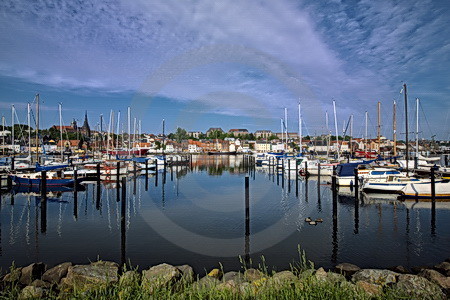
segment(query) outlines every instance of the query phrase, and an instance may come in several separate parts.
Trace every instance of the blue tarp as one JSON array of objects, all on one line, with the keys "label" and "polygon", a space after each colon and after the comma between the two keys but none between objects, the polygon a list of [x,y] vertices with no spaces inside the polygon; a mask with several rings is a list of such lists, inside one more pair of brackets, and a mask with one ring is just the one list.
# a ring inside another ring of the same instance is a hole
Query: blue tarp
[{"label": "blue tarp", "polygon": [[36,169],[35,167],[36,172],[44,171],[48,171],[58,169],[65,168],[69,166],[70,165],[56,165],[46,166],[42,166],[38,163],[36,161]]}]

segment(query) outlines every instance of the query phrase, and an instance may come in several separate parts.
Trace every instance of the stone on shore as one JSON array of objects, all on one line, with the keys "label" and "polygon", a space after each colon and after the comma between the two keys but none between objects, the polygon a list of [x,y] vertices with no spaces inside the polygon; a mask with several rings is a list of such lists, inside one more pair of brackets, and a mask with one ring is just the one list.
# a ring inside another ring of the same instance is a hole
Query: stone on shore
[{"label": "stone on shore", "polygon": [[181,282],[184,284],[189,284],[193,283],[195,279],[195,275],[194,271],[192,267],[188,265],[179,265],[181,266],[176,266],[177,269],[180,270],[181,274],[180,282]]},{"label": "stone on shore", "polygon": [[364,281],[369,283],[376,284],[382,286],[394,284],[397,282],[397,276],[401,274],[389,270],[375,269],[362,269],[354,274],[352,277],[352,281],[356,282],[360,281]]},{"label": "stone on shore", "polygon": [[435,284],[436,284],[448,294],[450,295],[450,277],[447,277],[436,271],[431,269],[426,269],[419,273],[418,275],[425,278]]},{"label": "stone on shore", "polygon": [[45,264],[41,263],[33,263],[26,267],[22,268],[21,275],[19,282],[24,285],[28,285],[36,279],[41,279],[41,278],[44,273],[46,268]]},{"label": "stone on shore", "polygon": [[42,276],[42,280],[52,283],[57,284],[59,284],[62,278],[63,278],[67,275],[68,269],[73,264],[70,262],[65,262],[47,270]]},{"label": "stone on shore", "polygon": [[443,262],[434,266],[434,269],[438,271],[444,275],[448,277],[449,275],[450,277],[450,263],[448,262]]},{"label": "stone on shore", "polygon": [[350,277],[358,271],[361,270],[359,267],[353,264],[347,263],[343,263],[336,265],[334,271],[347,277]]},{"label": "stone on shore", "polygon": [[27,287],[23,288],[19,295],[18,299],[20,300],[33,299],[39,299],[45,297],[46,293],[46,292],[43,288],[39,287],[31,286],[25,286]]},{"label": "stone on shore", "polygon": [[223,274],[223,273],[220,269],[214,268],[216,269],[212,269],[207,275],[207,276],[212,277],[217,279],[221,279]]},{"label": "stone on shore", "polygon": [[164,263],[152,267],[147,270],[142,271],[142,286],[147,292],[151,294],[155,291],[159,289],[165,288],[169,288],[176,282],[180,279],[182,275],[181,271],[177,268],[168,264]]},{"label": "stone on shore", "polygon": [[377,284],[371,283],[364,281],[357,281],[356,284],[357,287],[363,290],[364,290],[364,292],[370,296],[377,296],[381,295],[382,291],[382,286],[381,286]]},{"label": "stone on shore", "polygon": [[388,269],[390,270],[397,273],[402,274],[408,274],[412,273],[405,267],[400,265],[399,266],[395,266]]},{"label": "stone on shore", "polygon": [[118,264],[113,262],[105,262],[101,261],[99,262],[95,262],[88,265],[75,265],[68,268],[67,276],[61,280],[60,285],[62,289],[71,289],[76,288],[82,290],[86,290],[95,289],[100,287],[118,282]]},{"label": "stone on shore", "polygon": [[193,287],[195,289],[210,289],[214,288],[220,284],[222,282],[218,279],[207,275],[198,280],[199,281],[194,282]]},{"label": "stone on shore", "polygon": [[340,283],[341,282],[346,280],[345,276],[341,274],[329,272],[327,272],[321,267],[315,272],[314,276],[317,280],[322,281],[326,281],[332,284]]},{"label": "stone on shore", "polygon": [[49,289],[53,288],[54,284],[38,279],[36,279],[29,285],[36,287],[44,288],[45,289]]},{"label": "stone on shore", "polygon": [[245,270],[244,275],[244,279],[250,282],[259,281],[260,281],[263,279],[267,279],[267,276],[262,272],[256,269],[252,268]]},{"label": "stone on shore", "polygon": [[287,271],[283,271],[275,273],[272,277],[268,278],[266,282],[265,281],[265,286],[269,287],[271,288],[280,289],[287,286],[293,286],[295,283],[300,282],[299,278],[296,276],[290,271],[285,270]]},{"label": "stone on shore", "polygon": [[233,281],[239,284],[245,282],[244,277],[244,276],[242,273],[234,271],[230,271],[230,272],[225,273],[222,278],[223,282],[232,281]]},{"label": "stone on shore", "polygon": [[413,298],[422,299],[445,299],[445,296],[441,290],[438,285],[435,284],[423,277],[417,275],[405,274],[401,274],[398,278],[398,282],[395,286],[395,288]]},{"label": "stone on shore", "polygon": [[19,281],[19,280],[21,276],[22,268],[13,268],[10,273],[6,274],[3,279],[4,282],[9,283],[13,283]]},{"label": "stone on shore", "polygon": [[125,287],[129,287],[138,286],[140,283],[141,279],[141,275],[139,272],[132,270],[128,271],[127,271],[120,276],[119,282],[119,286],[123,288]]}]

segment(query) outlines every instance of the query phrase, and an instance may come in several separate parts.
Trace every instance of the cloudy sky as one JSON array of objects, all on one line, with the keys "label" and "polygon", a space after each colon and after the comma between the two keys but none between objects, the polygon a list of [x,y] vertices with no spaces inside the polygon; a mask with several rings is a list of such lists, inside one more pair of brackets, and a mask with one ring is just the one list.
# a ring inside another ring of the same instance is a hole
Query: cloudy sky
[{"label": "cloudy sky", "polygon": [[334,130],[332,99],[336,101],[338,127],[340,134],[350,115],[354,115],[354,136],[361,136],[364,131],[364,112],[369,111],[369,135],[376,136],[377,102],[382,102],[382,134],[392,137],[392,108],[394,99],[398,102],[398,127],[404,126],[404,100],[400,91],[404,81],[408,86],[411,132],[415,127],[415,99],[420,97],[421,105],[419,111],[421,137],[449,139],[450,129],[450,1],[369,1],[210,1],[206,0],[188,1],[154,0],[112,1],[46,1],[2,0],[0,5],[0,112],[11,122],[10,106],[15,104],[20,122],[25,122],[26,102],[34,102],[34,95],[39,92],[42,103],[43,127],[58,123],[57,104],[62,102],[64,123],[68,124],[74,117],[81,122],[87,109],[91,126],[96,126],[102,113],[107,124],[112,109],[116,117],[120,109],[123,124],[127,106],[131,106],[133,116],[142,121],[142,130],[148,132],[161,132],[161,120],[165,118],[168,132],[179,126],[191,130],[206,131],[209,127],[280,130],[280,119],[287,107],[289,131],[298,131],[298,102],[301,104],[305,134],[320,134],[326,131],[325,115],[328,110],[330,130]]}]

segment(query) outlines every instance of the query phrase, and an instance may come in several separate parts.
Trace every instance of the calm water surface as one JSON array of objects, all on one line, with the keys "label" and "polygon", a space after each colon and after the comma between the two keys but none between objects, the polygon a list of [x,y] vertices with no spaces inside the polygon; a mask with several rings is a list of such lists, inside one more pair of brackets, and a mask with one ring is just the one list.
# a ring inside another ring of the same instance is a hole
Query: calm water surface
[{"label": "calm water surface", "polygon": [[[342,189],[334,195],[324,177],[319,185],[316,178],[295,180],[295,172],[279,177],[268,168],[245,169],[241,157],[200,156],[194,159],[192,167],[180,167],[147,176],[129,177],[126,188],[126,202],[120,202],[122,191],[117,192],[115,183],[103,184],[98,196],[96,183],[86,184],[84,191],[79,191],[76,198],[73,191],[50,193],[46,205],[41,205],[40,197],[32,193],[3,193],[1,197],[0,218],[0,266],[3,270],[13,263],[22,266],[39,260],[51,265],[66,261],[84,263],[98,259],[125,262],[144,268],[164,262],[175,265],[190,264],[199,274],[220,264],[227,270],[239,270],[242,260],[257,266],[263,256],[268,266],[279,270],[298,260],[298,245],[305,250],[308,258],[318,265],[329,268],[341,262],[349,262],[364,267],[388,267],[396,265],[413,266],[439,263],[450,256],[450,204],[437,202],[434,214],[429,203],[402,202],[384,197],[363,196],[357,202],[349,189]],[[246,214],[244,180],[246,175],[250,175],[249,186],[249,218],[246,223]],[[323,223],[313,227],[303,220],[307,217],[324,219]]]}]

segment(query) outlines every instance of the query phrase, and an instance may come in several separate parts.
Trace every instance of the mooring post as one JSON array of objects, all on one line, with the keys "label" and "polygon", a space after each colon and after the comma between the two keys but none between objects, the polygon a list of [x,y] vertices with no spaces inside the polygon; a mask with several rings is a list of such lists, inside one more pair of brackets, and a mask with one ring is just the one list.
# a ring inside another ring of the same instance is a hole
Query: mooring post
[{"label": "mooring post", "polygon": [[122,187],[120,188],[122,188],[121,199],[124,203],[126,199],[126,177],[122,177],[121,181],[122,183],[121,182]]},{"label": "mooring post", "polygon": [[305,168],[305,178],[307,179],[309,175],[308,170],[308,166],[307,161],[304,162]]},{"label": "mooring post", "polygon": [[11,158],[11,171],[14,171],[15,169],[15,158],[13,155]]},{"label": "mooring post", "polygon": [[156,168],[155,166],[156,169],[154,170],[156,170],[155,175],[155,187],[159,186],[158,185],[158,172],[159,174],[158,169],[158,163],[157,159],[154,160]]},{"label": "mooring post", "polygon": [[414,157],[414,169],[417,169],[418,167],[418,157],[416,157],[418,156]]},{"label": "mooring post", "polygon": [[318,163],[318,181],[317,179],[318,183],[318,188],[320,186],[320,182],[321,170],[321,166],[319,161]]},{"label": "mooring post", "polygon": [[249,178],[247,175],[245,178],[245,262],[248,263],[249,261],[250,245],[249,241],[250,233],[250,219],[249,198]]},{"label": "mooring post", "polygon": [[9,176],[7,178],[7,188],[9,191],[12,187],[12,178],[13,177]]},{"label": "mooring post", "polygon": [[116,166],[116,182],[118,186],[120,182],[120,161],[117,161]]},{"label": "mooring post", "polygon": [[356,167],[354,170],[354,179],[355,195],[355,202],[356,200],[357,198],[358,200],[359,190],[359,181],[358,170]]},{"label": "mooring post", "polygon": [[435,166],[431,167],[430,171],[431,181],[431,198],[432,202],[435,202],[435,167],[433,167]]},{"label": "mooring post", "polygon": [[444,158],[445,166],[448,166],[448,154],[444,155]]},{"label": "mooring post", "polygon": [[47,187],[46,180],[47,179],[46,174],[47,172],[45,171],[41,171],[41,197],[44,198],[46,194],[46,185]]},{"label": "mooring post", "polygon": [[332,177],[332,189],[333,191],[336,190],[336,166],[333,166]]}]

